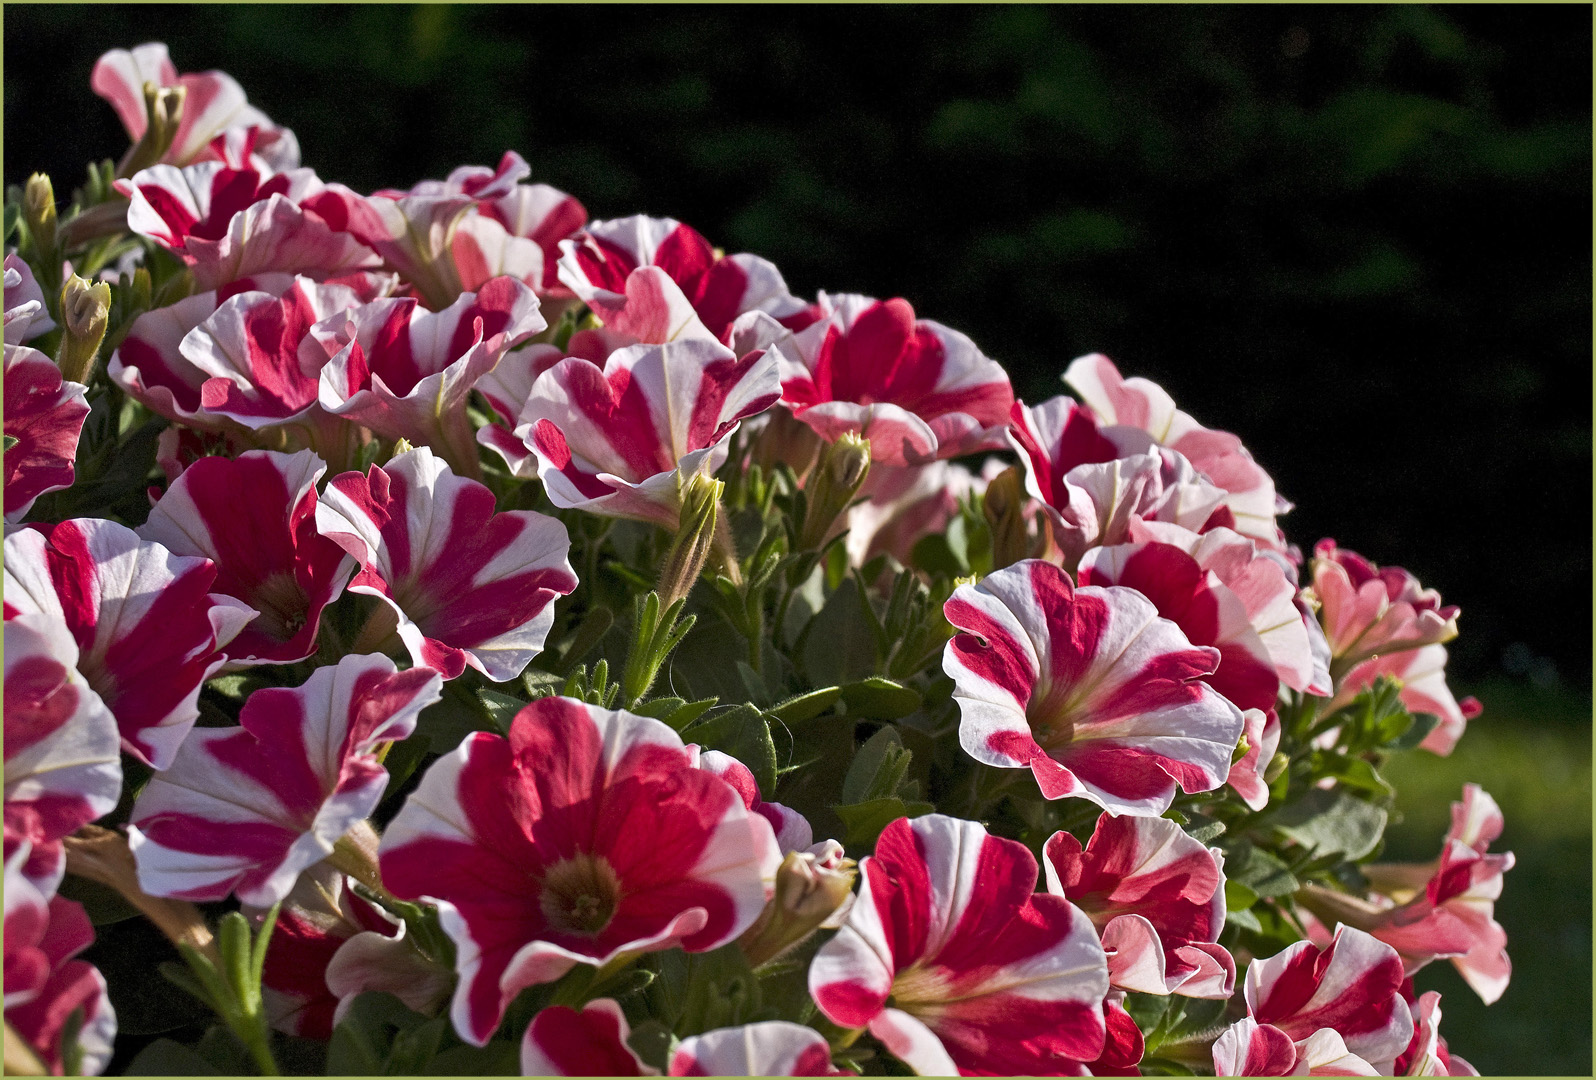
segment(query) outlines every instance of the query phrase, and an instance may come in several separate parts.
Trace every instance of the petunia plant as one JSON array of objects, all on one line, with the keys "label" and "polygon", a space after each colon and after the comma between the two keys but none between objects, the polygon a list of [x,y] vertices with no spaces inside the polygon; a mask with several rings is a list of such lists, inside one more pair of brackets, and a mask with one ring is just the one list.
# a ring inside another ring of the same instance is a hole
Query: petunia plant
[{"label": "petunia plant", "polygon": [[9,1073],[623,1075],[1457,1075],[1473,1070],[1447,1047],[1425,966],[1446,959],[1487,1003],[1506,989],[1511,967],[1494,907],[1513,862],[1490,794],[1468,784],[1431,863],[1381,858],[1395,793],[1381,772],[1393,754],[1450,754],[1480,706],[1449,691],[1444,670],[1459,611],[1407,572],[1322,540],[1307,550],[1287,535],[1289,505],[1237,435],[1204,425],[1161,388],[1094,353],[1060,372],[1072,395],[1017,401],[996,340],[978,343],[898,297],[795,293],[767,258],[724,252],[688,223],[640,214],[597,221],[517,152],[406,187],[360,194],[301,165],[298,144],[223,73],[182,74],[157,43],[106,53],[89,79],[130,137],[66,202],[43,174],[5,195],[5,1063]]}]

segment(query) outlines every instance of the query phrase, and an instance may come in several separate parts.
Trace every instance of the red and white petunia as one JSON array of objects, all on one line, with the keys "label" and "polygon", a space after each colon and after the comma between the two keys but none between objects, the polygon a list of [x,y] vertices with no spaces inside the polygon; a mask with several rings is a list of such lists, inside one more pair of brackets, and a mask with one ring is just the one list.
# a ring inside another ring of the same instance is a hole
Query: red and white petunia
[{"label": "red and white petunia", "polygon": [[1114,817],[1104,813],[1085,849],[1069,832],[1056,832],[1045,844],[1043,865],[1049,893],[1065,897],[1082,909],[1099,929],[1107,956],[1111,986],[1121,990],[1205,998],[1230,998],[1235,986],[1235,963],[1228,950],[1216,943],[1225,921],[1223,853],[1191,838],[1175,822],[1160,818]]},{"label": "red and white petunia", "polygon": [[74,464],[82,429],[89,412],[85,386],[63,379],[59,368],[44,352],[7,342],[4,347],[4,435],[17,441],[4,450],[4,518],[11,523],[23,517],[41,494],[71,486],[75,477]]},{"label": "red and white petunia", "polygon": [[194,462],[168,488],[137,533],[146,540],[157,541],[176,554],[209,558],[218,570],[213,590],[233,596],[260,613],[228,646],[229,661],[236,664],[291,663],[313,655],[323,609],[339,596],[353,568],[353,560],[335,543],[316,530],[316,484],[326,470],[320,459],[309,450],[291,454],[253,450],[233,459],[211,456]]},{"label": "red and white petunia", "polygon": [[881,834],[872,857],[862,860],[860,891],[844,925],[816,954],[809,971],[809,991],[820,1010],[833,1024],[866,1029],[919,1074],[1068,1075],[1102,1054],[1106,1036],[1102,1005],[1109,988],[1104,951],[1088,918],[1064,898],[1036,891],[1037,861],[1021,843],[991,836],[978,823],[935,814],[892,822]]},{"label": "red and white petunia", "polygon": [[1063,483],[1063,478],[1078,466],[1110,462],[1122,456],[1121,448],[1101,432],[1090,410],[1067,396],[1059,395],[1030,407],[1017,399],[1011,409],[1007,439],[1025,467],[1028,488],[1033,496],[1046,505],[1057,508],[1069,506],[1069,495]]},{"label": "red and white petunia", "polygon": [[1125,991],[1111,990],[1103,1002],[1106,1032],[1106,1039],[1102,1054],[1087,1065],[1087,1073],[1096,1076],[1141,1076],[1139,1066],[1145,1054],[1145,1038],[1134,1018],[1124,1009]]},{"label": "red and white petunia", "polygon": [[1504,821],[1495,800],[1475,784],[1464,786],[1463,801],[1452,805],[1453,820],[1438,860],[1420,864],[1373,864],[1363,868],[1376,896],[1367,901],[1319,887],[1309,887],[1303,902],[1317,914],[1355,925],[1396,949],[1409,975],[1436,958],[1450,958],[1466,982],[1488,1005],[1499,999],[1510,981],[1511,965],[1505,949],[1506,933],[1494,917],[1494,904],[1501,894],[1504,873],[1514,865],[1513,853],[1489,853],[1490,844],[1501,835]]},{"label": "red and white petunia", "polygon": [[520,1054],[521,1076],[658,1076],[659,1070],[647,1065],[629,1046],[630,1027],[618,1003],[611,998],[599,998],[587,1003],[580,1011],[566,1006],[552,1006],[539,1010],[523,1035]]},{"label": "red and white petunia", "polygon": [[1255,709],[1248,709],[1243,712],[1245,738],[1248,746],[1242,757],[1232,763],[1226,783],[1239,794],[1248,807],[1255,811],[1262,810],[1268,803],[1269,789],[1265,776],[1278,749],[1281,733],[1281,725],[1277,712],[1271,709],[1268,713]]},{"label": "red and white petunia", "polygon": [[1382,675],[1395,680],[1399,687],[1398,698],[1409,712],[1433,714],[1440,722],[1421,740],[1420,747],[1442,756],[1450,754],[1471,720],[1481,714],[1482,706],[1472,695],[1458,701],[1446,683],[1445,670],[1448,654],[1444,645],[1430,644],[1417,648],[1385,653],[1361,662],[1349,670],[1341,681],[1335,696],[1325,708],[1327,714],[1346,705]]},{"label": "red and white petunia", "polygon": [[[539,475],[554,505],[652,522],[673,530],[679,525],[681,484],[693,475],[718,469],[727,454],[726,443],[741,420],[771,407],[781,396],[774,356],[756,351],[740,356],[713,341],[695,339],[623,348],[610,355],[602,368],[576,356],[563,359],[536,379],[514,431],[534,457],[515,458],[513,448],[505,456],[517,475]],[[478,440],[498,449],[486,432]]]},{"label": "red and white petunia", "polygon": [[129,832],[142,890],[151,895],[209,901],[235,894],[245,903],[266,908],[287,896],[300,872],[331,854],[335,842],[376,808],[389,778],[375,754],[378,744],[408,738],[422,709],[441,698],[441,677],[425,667],[399,672],[387,657],[350,655],[333,667],[317,668],[300,688],[268,687],[251,693],[240,714],[241,728],[198,728],[190,733],[169,768],[149,781],[134,804]]},{"label": "red and white petunia", "polygon": [[1273,548],[1283,549],[1286,544],[1274,518],[1291,507],[1277,496],[1273,481],[1233,434],[1206,428],[1175,406],[1173,399],[1158,385],[1143,378],[1123,379],[1114,364],[1102,354],[1091,354],[1074,360],[1063,377],[1105,426],[1140,429],[1157,444],[1180,452],[1210,481],[1225,492],[1224,503],[1234,517],[1235,530]]},{"label": "red and white petunia", "polygon": [[[217,290],[193,294],[175,303],[138,316],[107,364],[107,376],[130,396],[158,414],[191,428],[212,432],[228,431],[245,434],[236,423],[204,411],[201,400],[202,388],[211,376],[194,365],[181,353],[185,337],[214,313],[219,305]],[[293,279],[286,275],[265,275],[251,280],[251,284],[266,291],[286,289]]]},{"label": "red and white petunia", "polygon": [[1409,988],[1410,1005],[1415,1019],[1415,1030],[1411,1044],[1396,1061],[1393,1074],[1399,1076],[1479,1076],[1478,1072],[1470,1063],[1450,1051],[1444,1038],[1439,1033],[1441,1014],[1439,1003],[1441,996],[1438,992],[1428,992],[1414,1000]]},{"label": "red and white petunia", "polygon": [[455,943],[459,984],[450,1010],[456,1030],[471,1043],[485,1044],[520,989],[557,979],[579,962],[600,967],[620,956],[677,947],[696,953],[728,943],[755,921],[765,905],[780,855],[769,825],[725,782],[698,767],[676,733],[660,722],[563,698],[542,698],[519,712],[507,738],[477,732],[432,766],[382,837],[381,865],[384,884],[399,897],[437,903],[442,925]]},{"label": "red and white petunia", "polygon": [[224,649],[258,613],[231,597],[211,592],[217,569],[208,559],[180,556],[118,524],[98,519],[72,519],[46,529],[27,528],[4,538],[4,612],[7,620],[19,614],[39,614],[65,625],[79,648],[78,670],[116,717],[123,748],[157,769],[167,768],[197,717],[200,686],[225,663]]},{"label": "red and white petunia", "polygon": [[186,92],[178,128],[162,161],[175,165],[184,165],[213,157],[212,143],[220,134],[254,129],[259,142],[257,153],[275,169],[291,169],[299,164],[299,147],[293,133],[272,123],[265,115],[247,103],[245,93],[236,81],[221,71],[179,75],[164,43],[143,43],[131,50],[113,49],[100,56],[91,75],[91,90],[113,106],[131,141],[136,143],[145,133],[149,119],[142,86],[149,82],[159,87],[182,86]]},{"label": "red and white petunia", "polygon": [[1304,1075],[1339,1076],[1354,1075],[1375,1076],[1381,1074],[1371,1064],[1348,1050],[1342,1036],[1331,1028],[1322,1028],[1300,1042],[1295,1042],[1281,1029],[1245,1017],[1221,1034],[1212,1047],[1215,1074],[1219,1076],[1271,1076]]},{"label": "red and white petunia", "polygon": [[850,1074],[833,1066],[829,1044],[824,1036],[809,1027],[779,1019],[714,1030],[684,1039],[671,1055],[668,1071],[670,1076],[833,1076]]},{"label": "red and white petunia", "polygon": [[347,589],[379,598],[397,618],[396,632],[414,661],[455,679],[469,665],[498,683],[517,677],[541,650],[554,618],[553,601],[575,589],[577,581],[568,559],[570,543],[565,526],[556,519],[530,511],[494,512],[495,498],[486,486],[457,475],[423,446],[394,457],[384,466],[373,465],[367,474],[348,472],[330,481],[315,511],[318,530],[355,558],[358,568]]},{"label": "red and white petunia", "polygon": [[326,1040],[360,993],[373,990],[391,993],[416,1012],[430,1013],[450,997],[454,973],[428,962],[407,938],[405,924],[357,895],[342,874],[323,862],[303,872],[283,903],[267,950],[262,975],[263,1000],[272,1027],[288,1034]]},{"label": "red and white petunia", "polygon": [[1222,502],[1224,493],[1201,477],[1183,456],[1167,448],[1153,447],[1148,451],[1101,463],[1077,465],[1061,476],[1045,480],[1028,471],[1027,488],[1047,509],[1065,568],[1073,571],[1089,548],[1130,543],[1136,525],[1153,522],[1173,524],[1195,534],[1234,523]]},{"label": "red and white petunia", "polygon": [[1135,590],[1122,587],[1073,586],[1059,567],[1028,559],[992,574],[975,586],[959,586],[943,610],[958,632],[946,647],[943,669],[953,678],[961,713],[960,743],[976,760],[999,767],[1032,768],[1045,798],[1084,797],[1114,814],[1158,816],[1171,806],[1177,782],[1188,792],[1212,790],[1224,782],[1244,724],[1240,710],[1203,681],[1220,662],[1217,649],[1193,646],[1174,623],[1159,617],[1152,603]]},{"label": "red and white petunia", "polygon": [[520,281],[500,277],[488,282],[477,292],[461,294],[446,310],[430,312],[412,298],[379,300],[352,312],[338,334],[343,345],[320,371],[319,404],[330,415],[364,426],[385,437],[431,446],[463,474],[472,475],[479,469],[473,429],[466,408],[472,388],[509,350],[546,327],[535,294]]},{"label": "red and white petunia", "polygon": [[28,264],[15,253],[9,253],[4,258],[4,339],[5,345],[18,345],[57,328],[56,324],[48,315],[42,290],[34,277]]},{"label": "red and white petunia", "polygon": [[817,306],[819,320],[792,333],[764,315],[749,316],[733,330],[739,353],[749,344],[767,347],[781,358],[782,403],[827,442],[849,431],[871,439],[873,461],[902,466],[1002,447],[1014,397],[1006,372],[963,334],[930,320],[917,319],[909,302],[900,298],[884,301],[853,294],[821,294]]},{"label": "red and white petunia", "polygon": [[98,1075],[110,1061],[117,1021],[107,994],[106,980],[93,965],[72,958],[93,943],[94,931],[82,906],[61,896],[45,896],[22,872],[21,867],[30,857],[27,843],[7,856],[4,879],[4,1008],[8,1044],[13,1034],[19,1036],[53,1075],[63,1075],[68,1049],[64,1042],[75,1013],[78,1018],[75,1043],[79,1075]]},{"label": "red and white petunia", "polygon": [[128,226],[131,231],[153,241],[180,257],[192,269],[197,287],[206,290],[247,277],[272,272],[325,277],[377,264],[374,253],[346,232],[336,231],[310,207],[325,187],[312,170],[300,168],[274,173],[249,160],[246,146],[243,160],[207,161],[180,169],[171,165],[154,165],[117,184],[118,191],[129,198]]},{"label": "red and white petunia", "polygon": [[78,648],[64,625],[41,615],[18,615],[4,622],[4,849],[8,861],[20,844],[30,845],[31,853],[21,868],[24,875],[45,893],[54,893],[66,868],[61,839],[113,810],[123,785],[116,720],[77,670]]},{"label": "red and white petunia", "polygon": [[731,785],[743,799],[746,809],[763,817],[770,823],[781,852],[808,851],[814,844],[812,826],[802,814],[778,803],[764,801],[761,797],[756,779],[746,765],[729,755],[719,751],[700,751],[699,766]]},{"label": "red and white petunia", "polygon": [[660,343],[686,336],[704,336],[727,343],[733,321],[745,313],[759,311],[789,323],[804,314],[808,305],[791,295],[778,269],[767,260],[750,254],[723,255],[696,230],[674,219],[639,216],[592,222],[574,238],[560,242],[559,280],[597,314],[609,329],[642,343]]},{"label": "red and white petunia", "polygon": [[1369,657],[1450,641],[1457,633],[1458,606],[1443,606],[1438,591],[1423,588],[1413,575],[1398,567],[1379,568],[1353,551],[1338,548],[1334,540],[1322,539],[1315,547],[1311,585],[1320,605],[1320,618],[1333,655],[1333,670],[1338,676]]},{"label": "red and white petunia", "polygon": [[1403,965],[1394,948],[1351,926],[1340,926],[1330,944],[1322,950],[1308,941],[1297,942],[1271,958],[1253,960],[1245,978],[1245,997],[1252,1021],[1279,1029],[1299,1045],[1322,1029],[1330,1028],[1343,1039],[1346,1050],[1388,1075],[1393,1061],[1410,1044],[1414,1022],[1402,991]]}]

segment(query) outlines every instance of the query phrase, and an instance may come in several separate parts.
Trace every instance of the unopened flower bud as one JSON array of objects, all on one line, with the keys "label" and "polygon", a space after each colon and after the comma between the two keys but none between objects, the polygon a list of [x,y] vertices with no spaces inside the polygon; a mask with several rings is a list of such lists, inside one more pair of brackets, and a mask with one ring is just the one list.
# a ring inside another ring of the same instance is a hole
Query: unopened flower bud
[{"label": "unopened flower bud", "polygon": [[92,283],[74,273],[64,285],[61,294],[61,309],[63,333],[56,359],[65,379],[86,385],[89,381],[100,346],[105,336],[110,312],[111,292],[108,283]]},{"label": "unopened flower bud", "polygon": [[700,472],[683,482],[681,490],[681,507],[678,529],[662,566],[657,590],[662,610],[666,610],[678,600],[688,595],[702,570],[715,544],[719,501],[725,484]]},{"label": "unopened flower bud", "polygon": [[807,506],[799,543],[801,550],[813,550],[820,546],[839,515],[848,508],[868,474],[870,463],[870,444],[868,439],[850,432],[844,434],[823,451],[806,489]]},{"label": "unopened flower bud", "polygon": [[117,175],[122,178],[130,178],[138,172],[160,162],[170,148],[181,121],[186,95],[186,86],[158,86],[152,82],[146,82],[143,87],[147,124],[143,135],[128,151],[118,166]]},{"label": "unopened flower bud", "polygon": [[832,841],[809,851],[789,851],[777,871],[774,896],[753,926],[737,940],[751,966],[758,967],[800,943],[837,913],[851,896],[857,872],[853,861],[841,857],[841,848]]},{"label": "unopened flower bud", "polygon": [[57,238],[57,216],[52,183],[48,175],[40,173],[30,175],[24,190],[23,213],[35,254],[39,263],[50,264],[56,260]]},{"label": "unopened flower bud", "polygon": [[1024,489],[1023,474],[1020,466],[1011,466],[992,480],[986,490],[983,503],[983,511],[992,535],[993,570],[999,570],[1028,557],[1031,544],[1025,516],[1026,493]]}]

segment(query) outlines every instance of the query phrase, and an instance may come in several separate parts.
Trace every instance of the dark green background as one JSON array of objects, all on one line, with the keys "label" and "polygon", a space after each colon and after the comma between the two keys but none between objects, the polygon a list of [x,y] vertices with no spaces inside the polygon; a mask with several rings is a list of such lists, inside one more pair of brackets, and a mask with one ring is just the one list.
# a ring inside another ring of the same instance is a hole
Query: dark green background
[{"label": "dark green background", "polygon": [[1073,356],[1097,349],[1165,386],[1200,422],[1239,433],[1298,508],[1282,524],[1304,549],[1325,534],[1380,561],[1405,565],[1463,609],[1453,680],[1480,693],[1490,711],[1449,762],[1417,757],[1400,774],[1409,822],[1392,830],[1392,855],[1433,857],[1459,782],[1475,778],[1503,799],[1519,861],[1500,909],[1519,971],[1506,999],[1487,1012],[1438,964],[1419,983],[1443,988],[1451,1040],[1485,1072],[1587,1073],[1590,1065],[1590,709],[1591,13],[1589,7],[653,7],[6,6],[5,29],[5,181],[46,169],[68,190],[90,157],[118,156],[126,144],[110,109],[86,89],[92,61],[107,48],[165,39],[181,71],[221,67],[242,81],[253,102],[298,133],[306,164],[359,190],[403,185],[519,149],[540,179],[577,195],[597,218],[644,212],[688,220],[721,246],[773,258],[793,288],[907,296],[921,313],[961,328],[1007,367],[1028,402],[1061,392],[1058,375]]}]

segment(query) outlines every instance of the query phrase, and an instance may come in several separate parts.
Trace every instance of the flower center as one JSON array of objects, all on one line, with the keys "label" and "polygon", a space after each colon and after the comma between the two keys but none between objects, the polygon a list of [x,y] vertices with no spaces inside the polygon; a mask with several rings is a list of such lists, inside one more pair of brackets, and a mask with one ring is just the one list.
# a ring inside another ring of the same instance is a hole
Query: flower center
[{"label": "flower center", "polygon": [[305,624],[309,598],[291,573],[279,572],[270,575],[263,579],[250,596],[250,603],[261,613],[251,626],[278,641],[288,642]]},{"label": "flower center", "polygon": [[545,873],[540,901],[541,910],[551,927],[569,933],[593,935],[602,931],[614,917],[620,898],[620,880],[610,864],[601,857],[580,853],[552,865]]}]

